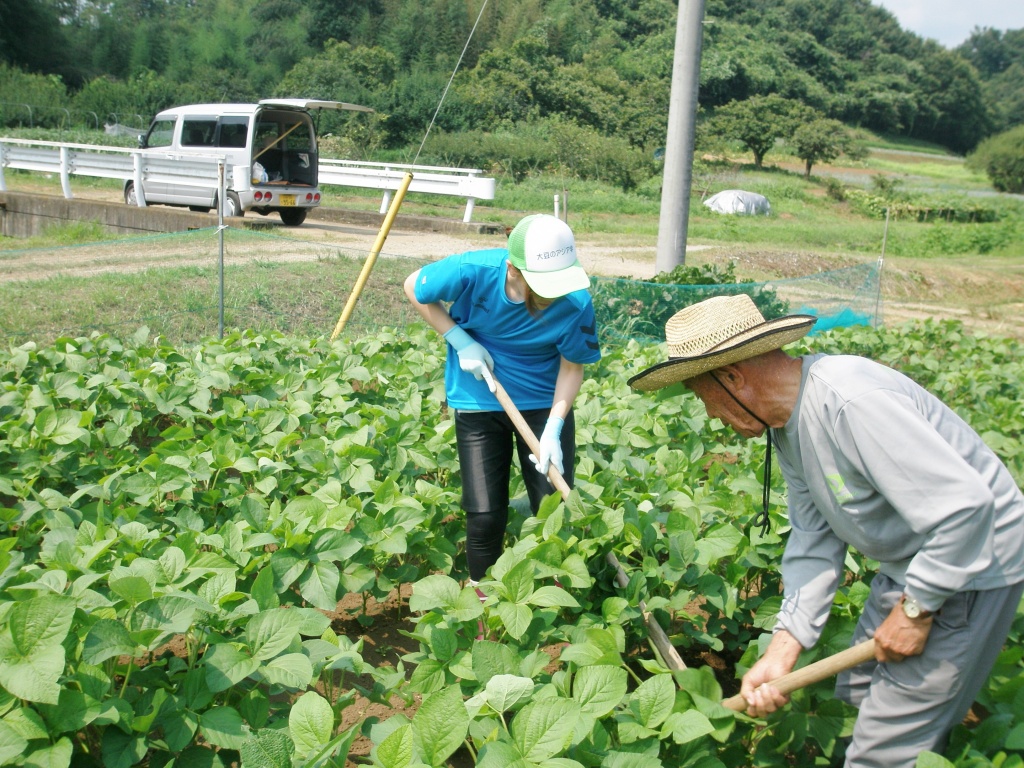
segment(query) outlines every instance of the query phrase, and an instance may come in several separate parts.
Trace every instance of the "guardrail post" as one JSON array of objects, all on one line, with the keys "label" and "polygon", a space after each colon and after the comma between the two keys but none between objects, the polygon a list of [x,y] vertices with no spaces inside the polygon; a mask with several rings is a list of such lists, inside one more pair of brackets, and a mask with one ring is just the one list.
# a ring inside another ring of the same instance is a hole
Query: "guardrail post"
[{"label": "guardrail post", "polygon": [[73,195],[70,184],[71,150],[67,147],[63,145],[60,149],[60,175],[62,190],[66,199],[72,199]]},{"label": "guardrail post", "polygon": [[137,206],[140,207],[146,207],[146,203],[143,191],[142,181],[143,177],[142,169],[143,159],[141,152],[133,152],[133,181]]},{"label": "guardrail post", "polygon": [[475,198],[467,198],[467,202],[463,220],[464,223],[470,223],[471,219],[475,206]]},{"label": "guardrail post", "polygon": [[7,191],[5,179],[4,168],[6,164],[6,148],[2,141],[0,141],[0,192],[5,192]]},{"label": "guardrail post", "polygon": [[391,190],[385,190],[384,193],[379,211],[379,213],[384,214],[387,212],[390,206],[391,196]]}]

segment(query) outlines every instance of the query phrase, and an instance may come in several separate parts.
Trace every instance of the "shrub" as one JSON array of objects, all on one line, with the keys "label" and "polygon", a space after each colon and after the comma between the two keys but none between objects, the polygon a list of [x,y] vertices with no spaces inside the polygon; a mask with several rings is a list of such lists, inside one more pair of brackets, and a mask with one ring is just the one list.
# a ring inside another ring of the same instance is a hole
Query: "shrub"
[{"label": "shrub", "polygon": [[455,133],[434,133],[425,146],[426,155],[439,164],[483,168],[497,174],[511,176],[517,184],[530,175],[543,171],[552,171],[574,179],[604,181],[627,191],[637,188],[655,174],[656,161],[641,150],[631,147],[625,140],[604,136],[594,129],[559,119],[541,120],[530,126],[521,125],[492,132],[470,131]]},{"label": "shrub", "polygon": [[995,189],[1003,192],[1016,193],[1024,193],[1024,126],[1017,127],[983,141],[967,160],[968,167],[986,172]]}]

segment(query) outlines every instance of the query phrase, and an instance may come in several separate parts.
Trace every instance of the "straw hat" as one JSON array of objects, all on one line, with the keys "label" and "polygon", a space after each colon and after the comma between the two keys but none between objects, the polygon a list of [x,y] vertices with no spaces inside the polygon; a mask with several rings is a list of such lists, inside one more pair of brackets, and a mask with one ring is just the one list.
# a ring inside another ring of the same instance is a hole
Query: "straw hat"
[{"label": "straw hat", "polygon": [[633,389],[651,391],[692,378],[702,373],[777,349],[806,335],[817,319],[814,315],[790,315],[766,321],[748,294],[714,297],[684,308],[671,317],[666,324],[666,339],[670,360],[651,367],[630,378],[627,382]]}]

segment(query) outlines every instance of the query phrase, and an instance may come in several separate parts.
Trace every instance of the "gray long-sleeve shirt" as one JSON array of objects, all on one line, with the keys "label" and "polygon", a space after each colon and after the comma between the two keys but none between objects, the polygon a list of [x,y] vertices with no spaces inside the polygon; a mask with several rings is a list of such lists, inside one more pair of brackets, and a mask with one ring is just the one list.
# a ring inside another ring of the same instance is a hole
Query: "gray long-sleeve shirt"
[{"label": "gray long-sleeve shirt", "polygon": [[960,591],[992,589],[1024,581],[1024,497],[1007,469],[972,428],[942,402],[902,374],[862,357],[818,355],[803,357],[800,394],[794,411],[785,427],[773,430],[779,463],[788,486],[788,507],[791,530],[782,563],[785,598],[776,627],[788,630],[805,649],[815,644],[827,619],[843,569],[847,545],[880,563],[879,570],[899,583],[928,610],[938,610],[948,596]]}]

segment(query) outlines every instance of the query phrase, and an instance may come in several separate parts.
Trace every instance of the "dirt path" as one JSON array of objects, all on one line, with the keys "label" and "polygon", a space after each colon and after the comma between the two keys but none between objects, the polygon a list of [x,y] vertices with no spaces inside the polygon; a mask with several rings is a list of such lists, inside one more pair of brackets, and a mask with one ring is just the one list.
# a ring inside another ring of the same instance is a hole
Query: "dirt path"
[{"label": "dirt path", "polygon": [[[970,260],[886,260],[882,282],[882,317],[889,326],[909,320],[957,318],[976,331],[1024,338],[1024,260],[978,258]],[[141,271],[152,267],[209,264],[209,250],[217,246],[208,242],[191,253],[182,250],[181,240],[156,238],[133,240],[130,249],[113,242],[79,247],[0,252],[0,281],[44,279],[57,274],[85,277],[107,272]],[[311,220],[298,229],[277,230],[285,239],[260,244],[259,253],[234,244],[225,250],[225,264],[245,264],[264,257],[279,262],[314,261],[323,257],[324,248],[363,260],[375,246],[379,231],[374,228]],[[821,253],[720,246],[691,246],[687,253],[688,264],[735,264],[737,275],[757,281],[801,277],[863,263],[867,259]],[[655,240],[648,237],[649,242],[625,241],[622,236],[579,235],[578,246],[581,260],[593,275],[648,280],[655,274]],[[505,240],[501,235],[469,233],[461,234],[416,231],[401,228],[401,216],[383,244],[381,256],[433,259],[475,248],[503,247]]]}]

